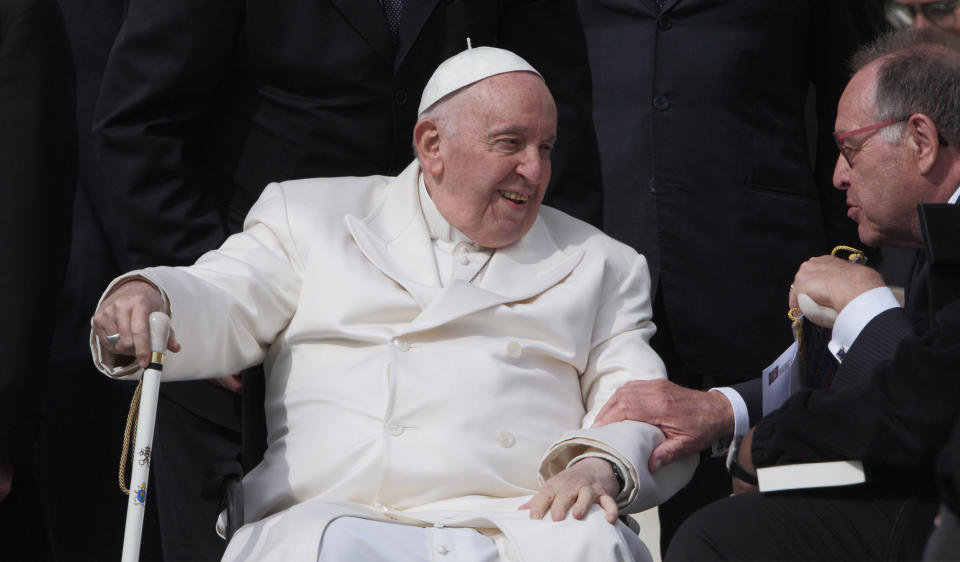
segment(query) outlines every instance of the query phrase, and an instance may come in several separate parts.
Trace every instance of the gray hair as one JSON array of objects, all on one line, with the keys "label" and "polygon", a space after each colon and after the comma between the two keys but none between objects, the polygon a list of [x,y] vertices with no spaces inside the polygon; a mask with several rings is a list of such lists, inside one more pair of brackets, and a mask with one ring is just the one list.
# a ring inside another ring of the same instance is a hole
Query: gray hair
[{"label": "gray hair", "polygon": [[[861,49],[853,58],[851,66],[854,73],[880,59],[875,98],[875,109],[879,121],[899,119],[919,112],[931,118],[941,136],[953,147],[960,147],[960,35],[936,29],[928,28],[897,31],[885,34]],[[885,128],[881,133],[888,142],[897,143],[902,140],[903,126]]]},{"label": "gray hair", "polygon": [[[456,120],[454,117],[460,112],[463,102],[469,97],[464,94],[470,88],[463,88],[450,93],[439,100],[427,108],[418,116],[417,121],[429,119],[435,122],[442,131],[445,136],[449,137],[453,136],[457,133]],[[412,142],[414,153],[419,158],[418,148],[415,140]]]}]

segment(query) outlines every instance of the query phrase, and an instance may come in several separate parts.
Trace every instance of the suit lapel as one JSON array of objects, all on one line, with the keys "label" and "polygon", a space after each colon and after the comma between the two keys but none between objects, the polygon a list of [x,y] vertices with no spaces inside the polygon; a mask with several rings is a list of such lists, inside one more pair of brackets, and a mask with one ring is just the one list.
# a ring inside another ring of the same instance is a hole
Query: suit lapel
[{"label": "suit lapel", "polygon": [[[368,43],[379,56],[388,64],[393,65],[395,54],[386,17],[378,2],[367,0],[331,0],[332,4],[342,13],[347,20]],[[408,9],[405,4],[404,10]]]},{"label": "suit lapel", "polygon": [[378,209],[363,219],[349,215],[345,217],[347,227],[360,250],[373,265],[408,291],[422,309],[434,298],[440,287],[435,254],[426,224],[422,217],[418,196],[419,166],[414,162],[386,187],[384,199]]},{"label": "suit lapel", "polygon": [[400,39],[399,52],[396,58],[394,69],[398,68],[422,30],[427,20],[434,10],[439,0],[405,0],[403,4],[400,26]]},{"label": "suit lapel", "polygon": [[411,325],[409,331],[427,330],[478,311],[506,303],[523,301],[534,297],[554,286],[570,274],[583,257],[583,251],[565,252],[558,247],[539,217],[531,231],[515,244],[498,250],[494,253],[478,286],[461,281],[457,281],[444,288]]}]

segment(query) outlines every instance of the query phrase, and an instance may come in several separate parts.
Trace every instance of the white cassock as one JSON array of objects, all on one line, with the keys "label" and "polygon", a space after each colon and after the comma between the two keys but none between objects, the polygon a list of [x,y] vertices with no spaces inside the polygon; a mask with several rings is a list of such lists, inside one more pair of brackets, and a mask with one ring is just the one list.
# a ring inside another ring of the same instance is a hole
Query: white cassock
[{"label": "white cassock", "polygon": [[[473,284],[461,279],[442,284],[437,259],[418,193],[419,167],[415,161],[400,176],[297,180],[268,186],[247,217],[243,231],[187,268],[158,267],[135,272],[162,287],[182,350],[165,358],[164,380],[223,376],[265,362],[268,447],[263,461],[243,478],[246,521],[228,546],[224,560],[315,561],[325,525],[345,515],[418,526],[472,527],[495,539],[502,559],[529,561],[630,560],[629,546],[596,506],[583,520],[532,520],[518,508],[549,478],[583,455],[606,457],[622,465],[629,484],[617,502],[625,513],[659,504],[688,482],[697,463],[694,455],[651,474],[646,470],[649,453],[664,437],[653,425],[627,421],[591,429],[594,417],[616,388],[630,380],[665,378],[664,365],[647,343],[652,333],[649,273],[643,256],[592,227],[546,206],[523,239],[495,252]],[[110,376],[136,375],[136,366],[117,367],[91,334],[95,363]]]}]

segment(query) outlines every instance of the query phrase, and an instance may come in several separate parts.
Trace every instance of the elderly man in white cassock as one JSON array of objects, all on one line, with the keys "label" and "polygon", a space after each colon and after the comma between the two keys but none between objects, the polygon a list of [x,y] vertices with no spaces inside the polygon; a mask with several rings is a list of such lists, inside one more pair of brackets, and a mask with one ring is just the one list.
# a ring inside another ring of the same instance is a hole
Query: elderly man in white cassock
[{"label": "elderly man in white cassock", "polygon": [[630,420],[591,428],[603,403],[627,380],[665,378],[663,363],[647,344],[652,332],[648,268],[643,256],[584,223],[540,204],[549,180],[557,117],[553,97],[536,69],[509,51],[483,47],[465,51],[440,65],[426,86],[413,136],[418,159],[397,177],[354,177],[289,181],[268,186],[247,217],[242,231],[189,267],[157,267],[124,275],[109,286],[93,319],[91,342],[97,367],[112,377],[136,376],[149,360],[147,317],[152,310],[168,310],[173,326],[164,373],[165,382],[190,376],[219,377],[265,362],[268,445],[264,460],[244,478],[245,524],[229,543],[224,560],[465,560],[582,561],[650,559],[647,549],[616,516],[658,505],[688,481],[696,461],[692,457],[651,474],[647,468],[649,453],[664,437],[655,427]]}]

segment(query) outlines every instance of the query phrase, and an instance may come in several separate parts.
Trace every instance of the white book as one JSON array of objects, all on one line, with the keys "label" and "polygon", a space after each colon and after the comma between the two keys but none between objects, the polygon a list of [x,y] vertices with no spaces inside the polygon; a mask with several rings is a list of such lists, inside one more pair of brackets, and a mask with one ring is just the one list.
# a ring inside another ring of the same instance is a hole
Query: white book
[{"label": "white book", "polygon": [[864,483],[865,479],[864,471],[862,462],[857,460],[839,461],[795,464],[758,468],[757,473],[760,492],[770,492],[784,490],[854,485]]}]

